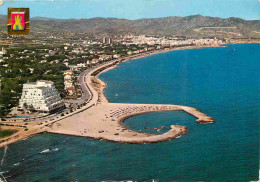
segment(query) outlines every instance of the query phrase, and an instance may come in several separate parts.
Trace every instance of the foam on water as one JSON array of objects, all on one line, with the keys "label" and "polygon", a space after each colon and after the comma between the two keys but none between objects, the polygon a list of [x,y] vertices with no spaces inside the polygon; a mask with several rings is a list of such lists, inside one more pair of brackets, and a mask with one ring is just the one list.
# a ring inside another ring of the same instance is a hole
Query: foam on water
[{"label": "foam on water", "polygon": [[20,164],[20,162],[16,163],[15,162],[14,166],[19,166]]},{"label": "foam on water", "polygon": [[59,150],[59,148],[54,148],[55,149],[51,150],[55,152]]},{"label": "foam on water", "polygon": [[45,153],[49,153],[50,151],[50,149],[45,149],[39,153],[42,153],[40,154]]},{"label": "foam on water", "polygon": [[1,162],[1,167],[3,165],[6,155],[8,147],[6,147],[8,146],[4,147],[4,152]]},{"label": "foam on water", "polygon": [[0,174],[4,174],[10,172],[7,170],[5,171],[0,171]]},{"label": "foam on water", "polygon": [[47,153],[55,152],[59,151],[59,148],[54,148],[52,149],[44,149],[44,150],[40,152],[40,154]]}]

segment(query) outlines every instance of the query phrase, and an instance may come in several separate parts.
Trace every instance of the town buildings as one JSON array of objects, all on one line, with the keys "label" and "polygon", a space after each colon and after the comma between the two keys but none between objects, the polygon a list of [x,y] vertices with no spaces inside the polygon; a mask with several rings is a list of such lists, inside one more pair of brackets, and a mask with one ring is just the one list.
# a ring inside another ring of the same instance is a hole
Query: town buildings
[{"label": "town buildings", "polygon": [[69,96],[70,94],[70,96],[75,94],[75,88],[73,82],[73,78],[74,74],[73,70],[66,70],[64,73],[64,84],[65,88],[64,88],[66,91]]},{"label": "town buildings", "polygon": [[152,46],[156,45],[160,45],[165,47],[174,46],[179,46],[194,45],[198,46],[211,45],[217,45],[222,44],[222,41],[215,38],[213,39],[183,39],[185,38],[180,39],[175,37],[163,37],[153,36],[141,35],[137,36],[131,35],[126,35],[114,40],[116,42],[125,45],[129,46],[130,45],[144,45],[146,44]]},{"label": "town buildings", "polygon": [[36,82],[27,83],[23,85],[23,89],[21,98],[19,101],[19,105],[18,110],[32,110],[45,113],[51,113],[64,108],[64,103],[55,87],[53,82],[51,81],[40,80]]},{"label": "town buildings", "polygon": [[0,55],[3,55],[7,53],[7,52],[4,48],[3,46],[1,52],[0,50]]},{"label": "town buildings", "polygon": [[106,37],[103,37],[102,42],[104,44],[111,44],[112,40],[111,42],[111,38],[107,37],[109,38]]}]

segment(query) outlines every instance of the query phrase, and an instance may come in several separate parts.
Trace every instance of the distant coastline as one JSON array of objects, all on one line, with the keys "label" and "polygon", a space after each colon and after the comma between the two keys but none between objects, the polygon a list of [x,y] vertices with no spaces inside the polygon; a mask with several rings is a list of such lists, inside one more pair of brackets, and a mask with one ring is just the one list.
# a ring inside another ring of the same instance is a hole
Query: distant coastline
[{"label": "distant coastline", "polygon": [[[193,49],[197,49],[211,47],[224,47],[226,46],[218,45],[220,46],[214,45],[216,46],[187,46],[183,47],[171,48],[164,50],[166,49],[160,50],[155,50],[151,52],[147,53],[143,53],[131,56],[126,57],[123,61],[118,64],[123,63],[129,61],[131,61],[142,58],[158,54],[163,53],[174,51],[181,50]],[[116,65],[108,68],[102,71],[95,76],[103,83],[103,84],[107,86],[107,83],[103,80],[99,78],[100,75],[104,73],[117,67],[117,63]],[[102,94],[108,101],[109,103],[109,100],[105,94],[104,91],[106,89],[104,89]]]},{"label": "distant coastline", "polygon": [[[207,46],[190,46],[178,47],[160,50],[155,50],[151,52],[147,53],[143,53],[131,56],[126,57],[121,63],[138,59],[154,55],[158,54],[163,53],[180,50],[197,49],[207,48],[222,47],[227,47],[227,45],[238,44],[260,44],[260,42],[237,42],[235,43],[228,43],[219,45]],[[102,74],[117,67],[117,63],[116,65],[108,68],[97,74],[96,76],[103,84],[107,86],[107,83],[99,77]],[[103,90],[103,95],[107,100],[109,103],[109,100],[107,96],[105,94],[105,87]]]}]

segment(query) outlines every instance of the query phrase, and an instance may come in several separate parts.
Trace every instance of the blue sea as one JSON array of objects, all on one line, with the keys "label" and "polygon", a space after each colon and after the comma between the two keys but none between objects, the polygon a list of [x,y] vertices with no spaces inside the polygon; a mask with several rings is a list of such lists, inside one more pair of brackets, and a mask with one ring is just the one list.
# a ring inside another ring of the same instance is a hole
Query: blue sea
[{"label": "blue sea", "polygon": [[[193,106],[217,120],[215,124],[196,124],[195,118],[181,111],[175,111],[151,113],[135,116],[125,120],[124,125],[133,130],[158,134],[167,131],[170,125],[175,124],[188,126],[188,132],[180,137],[171,141],[151,144],[124,144],[63,135],[47,134],[41,134],[19,142],[0,150],[1,170],[6,178],[11,181],[95,181],[110,180],[114,181],[127,180],[150,181],[154,180],[165,181],[252,181],[258,180],[259,170],[259,131],[260,109],[260,44],[240,44],[223,47],[183,50],[162,53],[123,63],[116,68],[100,75],[101,79],[108,83],[105,93],[111,102],[122,103],[146,103],[175,104]],[[166,126],[165,130],[158,131],[152,130],[161,126]],[[144,130],[145,126],[150,126],[151,130]]]}]

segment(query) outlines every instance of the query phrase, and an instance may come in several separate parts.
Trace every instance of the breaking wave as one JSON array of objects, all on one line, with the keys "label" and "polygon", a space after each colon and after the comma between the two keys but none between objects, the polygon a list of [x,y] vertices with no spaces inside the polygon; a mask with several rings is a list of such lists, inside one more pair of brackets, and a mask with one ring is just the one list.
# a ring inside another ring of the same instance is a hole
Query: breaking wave
[{"label": "breaking wave", "polygon": [[52,149],[46,149],[38,153],[42,154],[45,153],[49,153],[59,151],[59,148],[54,148]]}]

